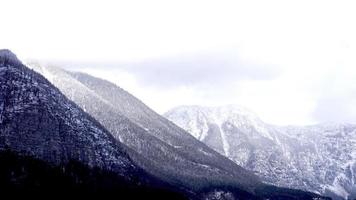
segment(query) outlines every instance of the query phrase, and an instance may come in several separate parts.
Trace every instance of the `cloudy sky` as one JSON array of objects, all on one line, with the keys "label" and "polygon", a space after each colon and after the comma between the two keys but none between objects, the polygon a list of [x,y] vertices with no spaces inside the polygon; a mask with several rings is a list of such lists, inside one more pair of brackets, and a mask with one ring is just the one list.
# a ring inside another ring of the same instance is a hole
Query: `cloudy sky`
[{"label": "cloudy sky", "polygon": [[8,48],[15,52],[21,59],[34,59],[59,64],[68,69],[81,70],[111,80],[138,97],[151,107],[160,113],[180,104],[193,104],[213,106],[228,104],[238,104],[249,108],[257,113],[266,122],[282,125],[299,125],[326,122],[356,122],[356,4],[352,1],[303,0],[295,1],[267,1],[183,0],[171,1],[167,0],[151,1],[144,0],[116,1],[97,0],[57,1],[1,0],[0,48]]}]

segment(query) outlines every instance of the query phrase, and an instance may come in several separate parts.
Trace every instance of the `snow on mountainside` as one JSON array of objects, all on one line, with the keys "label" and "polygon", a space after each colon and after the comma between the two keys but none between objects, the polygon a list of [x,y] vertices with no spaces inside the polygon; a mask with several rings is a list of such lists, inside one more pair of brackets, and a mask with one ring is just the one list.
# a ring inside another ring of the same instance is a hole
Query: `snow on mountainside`
[{"label": "snow on mountainside", "polygon": [[[137,99],[122,89],[109,82],[84,74],[68,72],[59,68],[32,64],[33,68],[44,75],[68,97],[80,106],[87,112],[97,119],[101,123],[119,140],[147,158],[147,160],[137,160],[145,169],[168,181],[172,181],[193,187],[197,187],[204,186],[207,178],[213,182],[227,180],[249,187],[260,184],[257,177],[241,168],[210,149],[180,128],[154,112]],[[235,174],[233,179],[225,174]],[[206,174],[210,174],[210,177],[205,177]],[[200,151],[196,151],[197,147]]]},{"label": "snow on mountainside", "polygon": [[13,53],[8,50],[0,50],[0,148],[1,152],[9,150],[23,156],[30,156],[50,164],[57,165],[65,164],[71,161],[77,161],[91,168],[95,167],[103,170],[107,170],[111,171],[127,180],[126,184],[133,183],[131,179],[138,181],[154,180],[146,173],[132,161],[127,152],[132,151],[121,143],[114,139],[110,133],[101,125],[65,96],[47,80],[44,77],[23,65],[16,57]]},{"label": "snow on mountainside", "polygon": [[[31,155],[56,163],[65,162],[71,159],[76,159],[91,166],[110,166],[110,163],[116,163],[117,167],[122,166],[132,167],[131,163],[120,146],[112,138],[109,133],[98,124],[92,118],[71,102],[55,88],[48,81],[38,74],[27,68],[18,61],[15,55],[8,51],[0,51],[0,108],[1,148],[9,147],[13,150],[20,152],[24,151]],[[78,143],[73,144],[76,140]]]},{"label": "snow on mountainside", "polygon": [[[100,124],[93,118],[65,96],[40,74],[26,67],[18,60],[14,54],[7,50],[0,50],[0,158],[1,162],[0,171],[0,188],[2,195],[9,193],[23,194],[38,193],[44,195],[53,191],[62,195],[70,191],[81,193],[100,194],[104,195],[108,192],[114,192],[124,199],[126,194],[132,197],[140,197],[142,191],[147,198],[181,198],[187,193],[160,180],[143,170],[128,155],[135,155],[132,150],[118,141]],[[141,156],[136,155],[136,159]]]},{"label": "snow on mountainside", "polygon": [[165,114],[167,118],[189,132],[195,137],[225,156],[242,166],[257,173],[265,182],[284,187],[297,188],[339,198],[350,199],[356,198],[356,125],[348,124],[335,124],[300,127],[282,127],[274,126],[264,123],[253,113],[244,108],[237,106],[214,107],[182,106],[173,109]]},{"label": "snow on mountainside", "polygon": [[140,155],[135,153],[129,154],[141,167],[162,179],[171,183],[202,194],[203,199],[209,199],[219,194],[220,198],[233,196],[244,199],[252,199],[263,196],[273,199],[283,196],[288,199],[311,199],[319,196],[314,194],[263,185],[253,173],[242,168],[193,137],[188,133],[171,122],[153,111],[140,101],[124,90],[109,82],[86,74],[69,72],[59,68],[32,63],[31,67],[40,73],[44,75],[68,97],[107,128],[115,138],[128,146]]}]

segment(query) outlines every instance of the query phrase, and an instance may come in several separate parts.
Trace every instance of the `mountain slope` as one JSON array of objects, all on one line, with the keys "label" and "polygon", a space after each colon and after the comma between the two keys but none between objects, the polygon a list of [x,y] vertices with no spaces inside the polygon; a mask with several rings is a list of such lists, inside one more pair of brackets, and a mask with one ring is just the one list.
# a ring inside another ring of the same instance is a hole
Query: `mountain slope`
[{"label": "mountain slope", "polygon": [[296,188],[332,196],[336,198],[355,198],[356,192],[356,187],[355,183],[356,177],[354,171],[356,168],[356,126],[348,124],[332,125],[323,125],[304,127],[278,127],[267,124],[260,120],[255,114],[248,110],[238,106],[231,105],[222,107],[182,106],[173,109],[165,114],[166,117],[189,132],[195,137],[222,154],[226,156],[236,163],[257,173],[265,182],[284,187]]},{"label": "mountain slope", "polygon": [[[209,148],[186,132],[153,111],[136,98],[117,86],[109,82],[81,73],[68,72],[59,68],[50,66],[38,65],[32,63],[30,66],[47,77],[55,85],[69,98],[75,102],[107,128],[114,136],[117,139],[148,159],[143,161],[135,159],[134,155],[132,156],[144,169],[169,182],[199,193],[203,193],[207,197],[212,198],[216,195],[232,195],[236,197],[248,195],[248,193],[259,196],[263,189],[268,187],[259,181],[257,177]],[[307,193],[308,198],[316,197],[314,195]],[[120,123],[124,121],[128,123],[123,127]],[[290,191],[285,191],[285,194],[291,194]],[[294,196],[303,195],[300,192]],[[270,188],[264,191],[273,191]]]},{"label": "mountain slope", "polygon": [[[103,80],[95,78],[85,74],[67,72],[59,68],[42,66],[38,69],[34,68],[41,72],[69,98],[75,102],[105,126],[119,140],[147,158],[154,161],[147,163],[142,163],[143,167],[161,176],[169,181],[174,180],[174,183],[182,183],[198,189],[203,186],[208,182],[218,182],[229,181],[246,186],[259,184],[258,178],[246,171],[232,162],[226,159],[195,139],[183,130],[179,128],[172,123],[155,113],[134,97],[125,91],[115,85]],[[206,177],[206,174],[211,174],[211,177]],[[194,178],[194,182],[190,181]]]},{"label": "mountain slope", "polygon": [[[24,66],[13,53],[7,50],[0,50],[0,150],[2,167],[0,172],[1,176],[1,188],[2,194],[9,191],[3,189],[8,187],[22,191],[33,187],[45,190],[49,189],[47,183],[52,183],[66,177],[72,180],[67,183],[74,183],[73,187],[82,187],[91,192],[89,188],[101,188],[106,191],[105,185],[85,184],[90,183],[89,179],[100,180],[96,184],[104,183],[113,179],[118,185],[111,189],[118,190],[125,188],[133,194],[144,189],[155,191],[155,187],[169,188],[169,185],[155,178],[136,165],[128,155],[130,149],[113,138],[111,134],[90,116],[68,99],[56,88],[42,76]],[[42,171],[44,177],[52,175],[53,180],[43,181],[34,171]],[[80,169],[69,174],[65,171],[71,166]],[[56,168],[61,170],[57,175],[45,172]],[[74,189],[69,185],[62,184],[63,189]],[[62,189],[51,187],[58,192]],[[112,174],[109,180],[107,174]],[[153,197],[160,198],[154,193]]]}]

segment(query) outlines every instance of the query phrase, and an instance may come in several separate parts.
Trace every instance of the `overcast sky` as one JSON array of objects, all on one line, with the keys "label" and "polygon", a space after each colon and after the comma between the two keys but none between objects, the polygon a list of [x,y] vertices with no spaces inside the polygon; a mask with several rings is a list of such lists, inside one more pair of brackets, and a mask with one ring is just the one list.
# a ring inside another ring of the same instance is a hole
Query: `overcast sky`
[{"label": "overcast sky", "polygon": [[210,105],[237,104],[245,106],[256,112],[266,122],[281,125],[299,125],[326,122],[356,122],[356,6],[354,1],[301,0],[297,1],[265,1],[183,0],[172,1],[166,0],[141,0],[114,1],[96,0],[58,1],[0,0],[0,48],[8,48],[24,59],[36,59],[63,64],[68,69],[78,69],[113,81],[139,98],[152,108],[161,113],[177,105],[186,104]]}]

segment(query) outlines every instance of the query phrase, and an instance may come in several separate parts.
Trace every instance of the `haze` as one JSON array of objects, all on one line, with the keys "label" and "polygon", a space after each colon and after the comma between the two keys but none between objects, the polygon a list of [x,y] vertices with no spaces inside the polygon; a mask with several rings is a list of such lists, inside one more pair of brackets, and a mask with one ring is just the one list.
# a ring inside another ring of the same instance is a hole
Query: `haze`
[{"label": "haze", "polygon": [[10,49],[24,60],[38,60],[42,62],[56,64],[71,70],[80,70],[110,80],[132,93],[158,112],[162,113],[175,106],[186,104],[192,104],[212,106],[228,104],[240,104],[254,111],[266,122],[279,125],[300,125],[329,122],[355,122],[356,116],[356,52],[355,3],[351,1],[196,1],[134,1],[62,1],[30,1],[6,0],[1,2],[0,48]]}]

